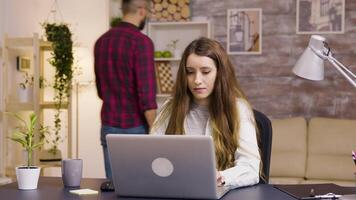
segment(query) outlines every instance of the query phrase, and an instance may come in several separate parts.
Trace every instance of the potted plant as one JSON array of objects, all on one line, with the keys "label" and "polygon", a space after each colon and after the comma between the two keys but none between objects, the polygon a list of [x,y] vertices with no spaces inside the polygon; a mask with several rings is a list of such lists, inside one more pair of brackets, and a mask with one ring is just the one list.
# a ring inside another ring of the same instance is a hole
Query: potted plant
[{"label": "potted plant", "polygon": [[33,84],[34,78],[26,72],[23,77],[23,82],[19,83],[19,86],[17,90],[18,96],[18,101],[22,103],[31,102],[33,98]]},{"label": "potted plant", "polygon": [[[21,103],[31,102],[33,98],[33,91],[34,79],[33,75],[29,75],[26,71],[23,76],[23,81],[19,83],[19,86],[17,91],[18,93],[18,98]],[[40,86],[40,88],[44,88],[44,87],[48,86],[48,84],[46,80],[41,76],[40,77],[40,82],[39,80]]]},{"label": "potted plant", "polygon": [[179,40],[177,39],[175,40],[171,40],[170,43],[167,44],[167,48],[170,49],[173,54],[175,58],[179,58],[181,57],[181,53],[180,49],[177,48],[177,47]]},{"label": "potted plant", "polygon": [[73,75],[73,71],[72,67],[74,58],[72,49],[73,43],[71,38],[72,34],[67,24],[59,23],[61,24],[53,23],[44,23],[43,26],[45,30],[46,39],[51,42],[53,51],[52,56],[49,61],[52,66],[55,67],[55,73],[54,82],[53,86],[55,93],[54,99],[56,112],[54,118],[54,136],[50,136],[46,141],[52,146],[49,151],[54,157],[58,157],[60,153],[58,149],[59,145],[62,141],[60,133],[61,127],[61,109],[64,103],[67,102],[71,94],[71,87]]},{"label": "potted plant", "polygon": [[33,165],[33,153],[35,149],[40,148],[43,144],[43,137],[48,130],[47,127],[40,127],[38,132],[40,134],[37,142],[35,136],[36,131],[37,117],[34,113],[30,114],[29,118],[29,122],[27,122],[17,114],[9,113],[15,117],[20,124],[12,134],[9,138],[13,141],[17,142],[22,145],[23,148],[27,155],[27,165],[23,166],[16,167],[16,175],[18,184],[18,188],[22,190],[28,190],[37,189],[37,186],[40,173],[40,167]]}]

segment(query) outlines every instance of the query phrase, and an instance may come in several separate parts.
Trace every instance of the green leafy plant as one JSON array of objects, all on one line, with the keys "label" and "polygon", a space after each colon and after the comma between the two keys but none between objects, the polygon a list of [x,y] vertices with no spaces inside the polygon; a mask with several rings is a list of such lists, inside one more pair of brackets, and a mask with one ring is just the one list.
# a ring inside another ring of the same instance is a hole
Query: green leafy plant
[{"label": "green leafy plant", "polygon": [[44,127],[41,125],[38,131],[39,135],[39,137],[37,143],[35,137],[36,130],[37,116],[33,113],[32,112],[29,116],[29,123],[18,115],[13,113],[6,113],[15,117],[20,124],[11,135],[9,138],[13,141],[17,142],[22,145],[22,146],[27,153],[27,167],[29,167],[33,165],[32,160],[33,152],[36,148],[40,148],[42,147],[44,143],[44,139],[45,135],[49,132],[48,127]]},{"label": "green leafy plant", "polygon": [[[30,88],[28,87],[33,87],[34,83],[34,78],[31,74],[30,76],[27,72],[23,75],[23,82],[19,83],[19,87],[23,89]],[[49,86],[48,81],[44,78],[41,76],[40,77],[40,88],[43,88]]]},{"label": "green leafy plant", "polygon": [[55,90],[55,96],[54,98],[56,111],[55,115],[54,126],[54,131],[55,137],[51,139],[50,143],[52,143],[51,152],[56,153],[58,148],[59,143],[62,141],[59,131],[61,130],[61,121],[60,116],[61,112],[61,108],[64,102],[68,101],[71,93],[71,86],[73,75],[73,71],[72,67],[74,58],[73,55],[73,49],[72,51],[73,42],[71,38],[72,34],[70,30],[66,24],[46,23],[43,26],[45,30],[45,34],[48,41],[52,42],[53,53],[52,51],[52,56],[49,61],[51,65],[55,67],[55,72],[54,83],[53,87]]},{"label": "green leafy plant", "polygon": [[172,51],[176,50],[178,42],[179,42],[179,39],[175,39],[177,40],[171,40],[170,43],[167,44],[167,48],[172,50]]},{"label": "green leafy plant", "polygon": [[33,86],[34,79],[33,76],[31,76],[26,72],[23,77],[23,82],[19,83],[20,88],[25,89]]},{"label": "green leafy plant", "polygon": [[122,18],[120,17],[113,17],[110,21],[110,27],[116,27],[122,20]]}]

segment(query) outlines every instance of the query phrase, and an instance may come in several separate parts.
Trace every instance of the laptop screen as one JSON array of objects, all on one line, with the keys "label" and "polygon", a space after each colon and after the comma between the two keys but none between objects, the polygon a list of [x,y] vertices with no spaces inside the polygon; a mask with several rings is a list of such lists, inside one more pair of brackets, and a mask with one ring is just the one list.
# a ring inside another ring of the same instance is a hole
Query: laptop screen
[{"label": "laptop screen", "polygon": [[217,199],[216,188],[216,169],[214,148],[211,136],[192,136],[170,135],[143,135],[121,134],[108,134],[107,139],[114,184],[116,193],[121,196],[149,197],[172,198],[188,198]]}]

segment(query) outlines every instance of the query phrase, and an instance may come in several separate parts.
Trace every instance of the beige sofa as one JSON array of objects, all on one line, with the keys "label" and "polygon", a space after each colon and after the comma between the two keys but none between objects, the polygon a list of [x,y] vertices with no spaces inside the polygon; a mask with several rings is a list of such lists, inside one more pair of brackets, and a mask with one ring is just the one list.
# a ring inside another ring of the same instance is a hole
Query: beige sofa
[{"label": "beige sofa", "polygon": [[275,184],[284,184],[333,183],[345,186],[356,186],[356,179],[355,175],[356,169],[351,156],[351,151],[356,148],[356,120],[321,118],[311,118],[308,123],[303,117],[285,119],[272,119],[273,135],[270,176],[270,183]]}]

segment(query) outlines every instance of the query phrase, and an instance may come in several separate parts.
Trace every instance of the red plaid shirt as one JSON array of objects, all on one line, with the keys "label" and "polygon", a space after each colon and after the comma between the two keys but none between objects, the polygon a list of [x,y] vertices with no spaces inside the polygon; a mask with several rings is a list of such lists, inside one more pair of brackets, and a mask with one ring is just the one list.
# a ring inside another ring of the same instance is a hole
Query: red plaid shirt
[{"label": "red plaid shirt", "polygon": [[144,116],[144,111],[157,108],[156,99],[156,85],[154,63],[154,49],[153,44],[150,38],[140,32],[138,28],[131,23],[121,22],[118,26],[111,29],[102,35],[96,42],[94,51],[95,61],[95,68],[96,84],[99,97],[103,100],[101,112],[101,117],[102,125],[124,128],[130,128],[142,125],[148,125]]}]

